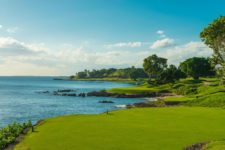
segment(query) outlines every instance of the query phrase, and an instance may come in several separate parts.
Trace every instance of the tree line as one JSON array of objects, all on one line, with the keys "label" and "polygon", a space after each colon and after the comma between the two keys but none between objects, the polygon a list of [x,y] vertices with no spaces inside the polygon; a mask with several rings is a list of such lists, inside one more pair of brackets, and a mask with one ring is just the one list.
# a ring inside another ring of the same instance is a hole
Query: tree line
[{"label": "tree line", "polygon": [[148,78],[148,83],[153,84],[159,84],[172,83],[182,78],[191,77],[196,80],[198,80],[200,76],[201,77],[207,77],[214,76],[215,74],[215,70],[214,68],[210,63],[211,58],[197,57],[190,58],[180,63],[181,64],[177,67],[174,65],[169,65],[167,64],[167,60],[166,58],[158,57],[158,56],[154,54],[144,59],[143,67],[145,72],[148,74],[149,80]]},{"label": "tree line", "polygon": [[76,73],[76,75],[69,77],[71,78],[80,79],[97,78],[118,78],[127,79],[129,78],[135,80],[139,78],[146,78],[148,77],[146,73],[143,69],[144,68],[136,68],[133,66],[129,68],[119,69],[111,68],[107,69],[103,69],[95,70],[96,69],[90,70],[86,70],[79,72]]},{"label": "tree line", "polygon": [[215,75],[215,71],[214,67],[210,64],[211,59],[209,58],[197,57],[190,58],[180,63],[181,64],[177,67],[174,65],[168,65],[167,63],[167,59],[165,58],[159,57],[155,54],[152,55],[144,59],[143,66],[143,68],[136,68],[133,66],[129,68],[119,69],[111,68],[107,69],[103,69],[97,70],[93,69],[92,71],[88,70],[80,71],[82,72],[77,72],[75,76],[71,76],[71,78],[79,79],[98,78],[116,78],[129,79],[136,80],[142,78],[148,78],[148,83],[154,84],[158,84],[171,83],[182,78],[191,77],[192,77],[197,80],[200,77],[206,77],[213,76]]}]

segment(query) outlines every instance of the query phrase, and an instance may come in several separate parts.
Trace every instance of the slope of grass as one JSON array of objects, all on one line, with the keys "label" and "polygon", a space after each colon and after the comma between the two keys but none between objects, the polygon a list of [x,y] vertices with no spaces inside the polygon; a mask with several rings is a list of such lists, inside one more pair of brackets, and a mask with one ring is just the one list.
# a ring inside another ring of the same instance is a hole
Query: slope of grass
[{"label": "slope of grass", "polygon": [[213,141],[215,142],[211,142],[204,147],[204,150],[225,150],[225,141]]},{"label": "slope of grass", "polygon": [[[198,86],[202,84],[202,80],[193,80],[189,78],[185,79],[183,79],[173,84],[169,84],[155,85],[150,85],[146,83],[145,83],[141,85],[131,87],[119,88],[115,88],[108,90],[108,92],[117,93],[122,93],[129,94],[140,93],[157,92],[170,92],[177,93],[178,91],[179,90],[184,87],[194,87]],[[186,88],[185,88],[181,90],[186,90]]]},{"label": "slope of grass", "polygon": [[177,102],[184,102],[189,101],[194,99],[194,98],[183,96],[169,96],[167,97],[166,98],[165,96],[164,101],[170,102],[174,102],[172,101]]},{"label": "slope of grass", "polygon": [[195,97],[192,101],[188,101],[187,105],[192,106],[196,106],[213,107],[220,107],[224,108],[225,106],[225,86],[220,86],[217,81],[218,80],[211,81],[213,80],[205,80],[202,85],[197,88],[197,93],[191,96],[194,97]]},{"label": "slope of grass", "polygon": [[189,101],[185,104],[191,106],[196,106],[211,107],[220,107],[225,108],[225,92],[218,92],[214,94],[210,94],[203,97],[197,98],[191,101]]},{"label": "slope of grass", "polygon": [[113,93],[118,93],[133,94],[147,93],[156,92],[172,92],[170,91],[171,89],[169,84],[160,85],[156,86],[151,86],[145,83],[146,84],[131,87],[119,88],[114,88],[107,91]]},{"label": "slope of grass", "polygon": [[161,85],[151,86],[147,84],[146,83],[142,85],[125,88],[117,88],[109,90],[107,91],[110,92],[118,93],[135,94],[153,92],[170,92],[176,94],[178,94],[178,96],[165,97],[164,99],[165,101],[174,102],[184,102],[188,103],[185,105],[194,106],[215,107],[225,107],[225,86],[223,86],[219,85],[219,80],[215,78],[202,78],[199,80],[194,80],[190,78],[186,78],[188,79],[183,79],[173,84],[167,84]]},{"label": "slope of grass", "polygon": [[78,115],[59,117],[51,119],[47,119],[44,124],[41,125],[36,128],[34,133],[29,133],[23,141],[15,147],[16,150],[26,150],[30,149],[35,150],[63,150],[67,149],[88,150],[145,150],[149,149],[154,150],[180,150],[185,147],[194,143],[205,141],[215,141],[224,138],[225,132],[224,128],[225,124],[225,110],[217,108],[189,107],[169,107],[165,108],[147,108],[123,110],[111,112],[109,115],[105,114],[95,115]]}]

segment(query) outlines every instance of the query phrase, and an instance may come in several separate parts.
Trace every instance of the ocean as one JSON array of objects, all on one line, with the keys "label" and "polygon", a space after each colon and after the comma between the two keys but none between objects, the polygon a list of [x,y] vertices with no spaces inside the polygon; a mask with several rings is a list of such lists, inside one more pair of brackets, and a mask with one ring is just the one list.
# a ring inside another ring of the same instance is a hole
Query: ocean
[{"label": "ocean", "polygon": [[[100,81],[80,81],[58,80],[53,80],[53,77],[0,77],[0,126],[2,127],[14,122],[24,122],[30,120],[34,123],[41,119],[42,119],[70,114],[95,114],[102,113],[108,110],[112,110],[119,109],[115,106],[130,104],[143,101],[142,99],[122,98],[96,97],[80,97],[58,96],[51,94],[54,91],[66,89],[71,89],[76,90],[77,93],[95,91],[112,88],[119,87],[126,87],[131,86],[131,84],[114,82]],[[100,100],[109,100],[115,103],[99,103]],[[49,91],[51,93],[42,93],[45,91]]]}]

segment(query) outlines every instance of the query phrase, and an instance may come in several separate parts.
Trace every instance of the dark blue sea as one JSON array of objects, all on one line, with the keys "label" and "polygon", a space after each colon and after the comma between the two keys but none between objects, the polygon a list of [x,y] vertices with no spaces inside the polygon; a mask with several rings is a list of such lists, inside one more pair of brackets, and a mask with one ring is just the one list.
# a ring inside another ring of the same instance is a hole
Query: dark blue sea
[{"label": "dark blue sea", "polygon": [[[57,80],[53,80],[53,77],[0,77],[0,126],[4,126],[13,122],[24,122],[31,119],[33,123],[41,119],[58,116],[69,114],[95,114],[104,112],[108,110],[112,110],[117,109],[115,105],[122,105],[129,104],[142,101],[141,99],[117,98],[91,97],[79,97],[57,96],[50,94],[41,92],[48,91],[52,92],[57,90],[66,89],[71,89],[76,90],[77,93],[107,89],[118,87],[126,87],[131,86],[130,84],[120,83],[115,82],[95,81],[79,81]],[[111,100],[115,102],[110,104],[97,103],[101,100]]]}]

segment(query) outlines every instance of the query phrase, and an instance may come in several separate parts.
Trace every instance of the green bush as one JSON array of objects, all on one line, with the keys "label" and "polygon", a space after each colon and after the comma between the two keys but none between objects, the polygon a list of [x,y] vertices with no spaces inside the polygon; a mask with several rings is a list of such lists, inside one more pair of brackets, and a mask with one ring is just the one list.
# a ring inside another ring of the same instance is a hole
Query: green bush
[{"label": "green bush", "polygon": [[7,126],[3,128],[0,128],[0,150],[2,150],[8,146],[6,145],[10,145],[9,144],[14,142],[19,135],[22,134],[25,129],[32,126],[31,120],[27,122],[22,124],[14,122],[14,123]]}]

